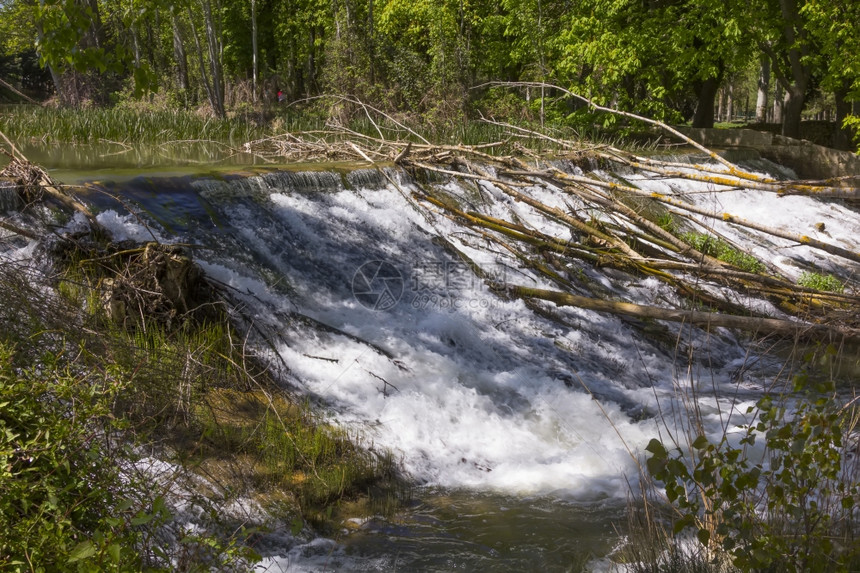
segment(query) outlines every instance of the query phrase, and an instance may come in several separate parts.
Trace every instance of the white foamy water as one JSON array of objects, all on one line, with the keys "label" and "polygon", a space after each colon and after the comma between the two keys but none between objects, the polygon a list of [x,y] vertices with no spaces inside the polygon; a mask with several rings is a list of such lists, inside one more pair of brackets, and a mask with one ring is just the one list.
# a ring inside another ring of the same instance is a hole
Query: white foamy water
[{"label": "white foamy water", "polygon": [[[539,302],[537,306],[493,292],[468,264],[477,264],[496,283],[554,289],[551,281],[531,270],[502,246],[452,221],[439,210],[410,196],[421,188],[397,172],[388,172],[397,185],[368,170],[344,178],[332,173],[273,174],[228,182],[203,179],[170,204],[183,206],[173,216],[183,224],[174,239],[203,246],[196,254],[212,277],[236,289],[258,325],[264,325],[289,371],[287,378],[293,388],[322,401],[339,423],[353,425],[377,448],[391,448],[417,483],[524,494],[554,494],[577,499],[624,498],[635,466],[633,458],[658,431],[658,414],[676,408],[676,388],[706,390],[699,399],[704,412],[718,425],[739,401],[745,407],[775,367],[774,359],[756,359],[752,369],[749,349],[722,328],[706,332],[671,323],[649,322]],[[674,192],[686,185],[692,193],[687,199],[782,227],[824,221],[833,241],[847,243],[860,229],[856,212],[803,197],[780,198],[762,192],[724,190],[682,181],[640,181],[642,187]],[[578,263],[557,271],[576,284],[582,294],[660,306],[683,306],[674,291],[660,281]],[[448,181],[434,187],[457,199],[460,208],[514,221],[565,241],[577,239],[570,229],[513,200],[491,184],[460,184]],[[749,247],[762,259],[779,263],[780,257],[828,258],[805,247],[793,247],[718,223],[720,233]],[[528,193],[546,204],[568,211],[582,207],[576,199],[551,186],[529,188]],[[122,236],[139,237],[146,231],[135,220],[107,211],[99,218]],[[747,298],[747,303],[778,315],[770,303]]]}]

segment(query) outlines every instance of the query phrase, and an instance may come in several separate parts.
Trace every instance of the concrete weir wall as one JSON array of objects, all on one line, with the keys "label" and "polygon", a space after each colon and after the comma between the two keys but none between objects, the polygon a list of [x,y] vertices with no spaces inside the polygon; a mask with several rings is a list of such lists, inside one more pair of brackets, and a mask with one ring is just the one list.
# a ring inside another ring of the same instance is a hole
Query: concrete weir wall
[{"label": "concrete weir wall", "polygon": [[850,152],[836,150],[811,143],[805,140],[797,140],[769,133],[745,129],[723,129],[681,128],[684,134],[705,146],[711,148],[747,148],[756,150],[762,157],[792,168],[801,179],[824,179],[854,175],[860,175],[860,156]]}]

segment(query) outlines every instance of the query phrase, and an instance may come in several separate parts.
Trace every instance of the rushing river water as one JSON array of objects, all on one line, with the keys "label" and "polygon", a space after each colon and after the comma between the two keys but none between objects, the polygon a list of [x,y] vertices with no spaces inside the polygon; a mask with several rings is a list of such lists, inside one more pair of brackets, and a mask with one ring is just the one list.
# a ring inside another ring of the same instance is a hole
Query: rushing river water
[{"label": "rushing river water", "polygon": [[[100,210],[97,218],[119,238],[187,243],[209,276],[224,285],[274,345],[273,363],[283,364],[284,385],[324,406],[335,422],[352,427],[376,447],[391,449],[416,485],[414,500],[393,517],[357,521],[334,540],[298,545],[285,536],[283,548],[272,547],[261,570],[560,571],[602,567],[600,559],[618,545],[625,501],[636,476],[635,459],[651,438],[683,421],[684,401],[695,401],[711,434],[744,421],[742,413],[778,375],[786,357],[728,331],[614,316],[571,307],[527,303],[490,289],[474,268],[498,284],[553,287],[512,255],[412,197],[420,185],[400,169],[341,170],[280,171],[250,176],[100,177],[85,197]],[[748,190],[727,192],[707,186],[628,174],[643,187],[684,193],[697,203],[744,212],[748,218],[765,217],[770,225],[794,227],[823,222],[831,241],[856,247],[860,216],[846,207],[801,197],[776,198]],[[685,303],[666,283],[584,263],[559,270],[588,295],[660,306],[684,307]],[[491,183],[469,184],[431,178],[421,183],[455,198],[464,208],[517,221],[563,240],[577,241],[570,229],[501,194]],[[810,261],[838,273],[857,272],[808,249],[717,223],[716,230],[792,276]],[[547,185],[528,189],[534,198],[567,211],[579,210],[576,200]],[[780,311],[749,294],[727,294],[777,317]]]}]

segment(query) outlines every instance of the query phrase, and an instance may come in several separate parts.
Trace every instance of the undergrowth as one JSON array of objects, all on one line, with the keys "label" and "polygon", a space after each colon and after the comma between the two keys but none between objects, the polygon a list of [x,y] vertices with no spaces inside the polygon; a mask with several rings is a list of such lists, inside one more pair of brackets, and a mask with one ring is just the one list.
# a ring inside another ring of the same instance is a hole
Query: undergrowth
[{"label": "undergrowth", "polygon": [[845,285],[836,277],[832,275],[826,275],[815,272],[810,272],[806,271],[802,273],[797,282],[801,286],[817,290],[838,293],[844,292]]},{"label": "undergrowth", "polygon": [[84,144],[103,142],[117,142],[135,145],[146,144],[159,144],[172,141],[211,140],[236,145],[268,135],[268,130],[245,117],[237,117],[225,119],[209,118],[188,110],[177,109],[150,110],[145,112],[120,108],[59,109],[31,106],[22,106],[14,111],[0,114],[0,129],[11,139],[21,141],[39,141],[47,144],[66,143]]},{"label": "undergrowth", "polygon": [[[506,142],[505,150],[526,148],[535,153],[570,151],[552,138],[573,141],[588,141],[590,145],[605,143],[639,150],[652,147],[660,140],[659,136],[648,133],[636,138],[622,136],[615,130],[599,128],[588,122],[581,125],[562,120],[544,126],[534,122],[521,122],[516,125],[526,130],[513,130],[507,126],[474,119],[433,124],[418,115],[402,114],[388,116],[363,108],[357,104],[339,105],[323,97],[303,105],[266,107],[248,112],[235,112],[222,119],[179,106],[122,105],[108,108],[69,109],[34,106],[11,106],[0,111],[0,130],[14,141],[48,145],[65,144],[84,145],[98,143],[120,145],[115,154],[145,146],[156,146],[167,153],[172,145],[187,147],[196,143],[214,143],[226,145],[225,153],[236,152],[244,143],[289,133],[310,132],[316,137],[334,140],[336,128],[342,126],[355,133],[373,138],[419,142],[418,133],[437,144],[481,145],[491,141]],[[528,129],[550,134],[549,138],[538,137]],[[498,153],[501,147],[487,147],[487,153]]]},{"label": "undergrowth", "polygon": [[[339,504],[373,490],[388,491],[397,487],[391,455],[369,451],[360,437],[330,425],[306,403],[290,399],[237,335],[225,312],[168,311],[151,293],[171,290],[140,269],[154,261],[182,259],[172,250],[123,249],[123,256],[96,253],[89,246],[81,252],[63,252],[59,274],[48,278],[28,267],[0,264],[0,436],[0,518],[8,529],[0,539],[0,569],[66,571],[244,569],[258,557],[250,547],[253,532],[225,515],[203,490],[192,494],[206,509],[206,525],[194,531],[178,524],[170,493],[181,474],[200,475],[224,502],[244,497],[255,500],[298,534],[309,523],[321,528],[329,527]],[[171,463],[173,477],[152,475],[152,455]],[[157,276],[188,276],[186,268],[163,266]],[[176,300],[191,304],[191,296]],[[200,484],[200,477],[184,481]]]}]

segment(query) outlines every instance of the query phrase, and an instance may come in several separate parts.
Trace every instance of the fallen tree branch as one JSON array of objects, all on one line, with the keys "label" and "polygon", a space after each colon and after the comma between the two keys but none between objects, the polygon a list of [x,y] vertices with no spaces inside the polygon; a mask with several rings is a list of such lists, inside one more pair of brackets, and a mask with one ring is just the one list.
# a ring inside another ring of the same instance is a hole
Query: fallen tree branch
[{"label": "fallen tree branch", "polygon": [[37,101],[18,90],[13,86],[2,79],[0,79],[0,85],[11,91],[15,94],[29,102],[33,104],[40,105]]},{"label": "fallen tree branch", "polygon": [[38,235],[20,227],[2,220],[0,220],[0,227],[7,230],[11,232],[33,240],[39,240],[40,238]]},{"label": "fallen tree branch", "polygon": [[[651,192],[627,185],[623,185],[581,176],[567,174],[555,169],[551,169],[552,175],[562,181],[569,181],[589,185],[593,185],[653,199],[684,210],[752,229],[800,244],[809,246],[852,261],[860,263],[860,253],[853,251],[815,239],[806,235],[798,235],[786,232],[751,221],[742,218],[727,212],[715,213],[706,209],[666,195],[658,192]],[[516,175],[541,176],[540,172],[508,172],[505,174]]]},{"label": "fallen tree branch", "polygon": [[759,334],[772,334],[810,336],[826,332],[834,332],[850,338],[860,338],[860,330],[820,324],[762,317],[729,315],[700,311],[664,308],[584,297],[562,292],[519,286],[513,286],[506,289],[508,293],[523,298],[539,299],[549,301],[561,306],[573,306],[585,309],[644,318],[686,323],[710,327],[723,327],[753,332]]},{"label": "fallen tree branch", "polygon": [[575,99],[582,101],[592,108],[604,112],[625,117],[659,127],[686,142],[728,168],[730,174],[754,181],[762,180],[761,176],[747,171],[717,154],[679,131],[660,121],[648,118],[631,113],[602,106],[597,104],[592,100],[559,86],[542,82],[508,82],[494,81],[475,86],[471,89],[492,85],[515,87],[536,87],[547,88],[560,91]]}]

